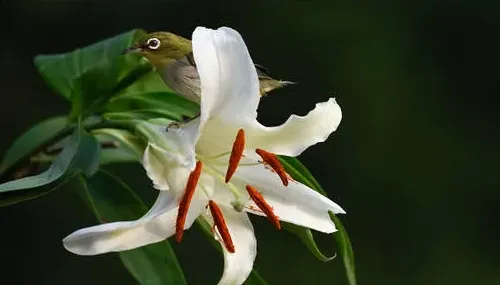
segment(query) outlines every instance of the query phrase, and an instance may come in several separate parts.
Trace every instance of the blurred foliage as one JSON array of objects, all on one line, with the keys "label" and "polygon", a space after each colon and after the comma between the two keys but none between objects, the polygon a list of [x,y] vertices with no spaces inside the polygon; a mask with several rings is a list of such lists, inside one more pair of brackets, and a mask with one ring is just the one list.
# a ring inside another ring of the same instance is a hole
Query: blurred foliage
[{"label": "blurred foliage", "polygon": [[[216,26],[227,25],[236,28],[243,34],[254,60],[270,69],[273,75],[300,83],[267,96],[259,111],[260,120],[268,124],[282,123],[291,112],[303,114],[317,101],[324,100],[334,92],[343,109],[344,119],[339,129],[329,141],[303,154],[301,158],[332,198],[348,211],[347,228],[355,248],[359,284],[500,284],[498,256],[500,233],[498,205],[500,201],[498,167],[499,156],[498,97],[497,68],[500,63],[499,44],[495,36],[500,27],[497,2],[445,1],[404,2],[396,1],[292,1],[235,3],[167,1],[104,3],[18,0],[2,2],[0,8],[0,30],[4,40],[0,46],[0,59],[5,69],[1,80],[3,136],[0,149],[4,154],[12,141],[32,124],[55,114],[64,114],[69,106],[54,95],[38,75],[30,60],[38,53],[59,53],[83,46],[136,27],[148,30],[170,30],[188,37],[196,25]],[[136,284],[112,255],[90,258],[74,256],[62,248],[60,238],[82,225],[94,225],[94,219],[73,191],[59,191],[40,199],[0,210],[2,257],[2,276],[16,278],[16,284],[46,283],[51,284]],[[340,259],[320,264],[293,236],[273,231],[263,219],[253,218],[259,243],[258,270],[270,284],[346,284]],[[222,263],[216,251],[201,240],[199,232],[188,232],[183,243],[190,247],[173,245],[189,284],[214,284],[219,276]],[[322,248],[329,253],[330,239],[319,236]],[[111,169],[127,180],[127,170],[111,165]],[[153,194],[141,188],[145,200],[150,204]],[[133,186],[146,181],[127,181]],[[331,162],[325,165],[325,157],[331,158]],[[93,274],[81,274],[82,268]]]}]

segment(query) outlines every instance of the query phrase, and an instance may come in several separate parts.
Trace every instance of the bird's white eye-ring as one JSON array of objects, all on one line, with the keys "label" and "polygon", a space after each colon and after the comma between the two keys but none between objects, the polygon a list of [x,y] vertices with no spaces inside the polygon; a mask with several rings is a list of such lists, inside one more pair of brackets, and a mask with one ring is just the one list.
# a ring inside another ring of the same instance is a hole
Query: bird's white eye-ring
[{"label": "bird's white eye-ring", "polygon": [[159,48],[160,46],[160,40],[157,38],[151,38],[147,40],[147,44],[148,48],[155,50]]}]

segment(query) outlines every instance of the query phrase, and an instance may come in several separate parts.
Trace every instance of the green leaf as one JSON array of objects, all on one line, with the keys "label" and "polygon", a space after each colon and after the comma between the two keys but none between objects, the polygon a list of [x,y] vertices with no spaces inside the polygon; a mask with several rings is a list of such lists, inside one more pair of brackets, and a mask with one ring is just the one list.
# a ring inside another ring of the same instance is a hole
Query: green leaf
[{"label": "green leaf", "polygon": [[[100,169],[92,178],[86,178],[81,175],[77,177],[78,189],[84,200],[91,208],[99,221],[104,222],[130,220],[136,220],[146,213],[147,209],[142,200],[120,179],[107,171]],[[119,253],[122,260],[125,266],[140,284],[154,285],[167,284],[187,284],[177,259],[172,249],[167,240],[161,242],[142,247],[132,250]]]},{"label": "green leaf", "polygon": [[[73,98],[72,111],[70,117],[75,118],[79,116],[86,116],[94,112],[98,112],[105,103],[112,97],[118,94],[124,88],[131,84],[136,80],[152,71],[152,67],[148,64],[142,65],[137,64],[129,66],[124,66],[122,60],[117,59],[108,65],[104,65],[94,69],[83,75],[79,78],[75,80],[75,90]],[[123,75],[123,69],[130,69],[129,73]]]},{"label": "green leaf", "polygon": [[303,227],[288,223],[282,222],[283,228],[292,233],[296,235],[316,257],[322,261],[328,262],[336,257],[335,253],[333,256],[329,257],[323,254],[319,248],[314,241],[314,237],[312,233],[309,229]]},{"label": "green leaf", "polygon": [[110,120],[135,119],[140,120],[147,120],[155,118],[165,118],[170,119],[176,121],[181,121],[186,117],[176,112],[175,112],[166,109],[152,108],[149,109],[139,109],[130,111],[118,112],[110,112],[103,114],[103,118]]},{"label": "green leaf", "polygon": [[30,200],[41,197],[54,191],[58,189],[68,181],[76,175],[73,173],[71,174],[65,175],[60,179],[58,181],[54,182],[55,184],[46,185],[36,189],[24,190],[14,191],[10,192],[0,193],[0,207],[3,207],[12,205]]},{"label": "green leaf", "polygon": [[[114,86],[129,73],[132,69],[136,68],[140,60],[138,56],[130,55],[121,55],[122,51],[127,48],[139,37],[145,33],[141,30],[132,30],[125,33],[104,40],[83,48],[67,53],[52,55],[40,55],[36,56],[34,62],[39,72],[50,86],[51,85],[60,95],[71,101],[73,96],[79,92],[82,86],[77,82],[87,75],[94,80],[98,74],[104,75],[105,80],[99,80],[98,84],[100,88]],[[105,71],[110,71],[111,75],[107,75]],[[101,86],[108,84],[108,86]]]},{"label": "green leaf", "polygon": [[[324,195],[326,195],[317,182],[304,165],[297,159],[293,157],[279,156],[278,158],[284,167],[288,174],[289,174],[296,180],[319,192]],[[322,261],[329,261],[335,258],[335,253],[333,256],[329,257],[322,253],[315,241],[312,233],[310,229],[291,224],[284,223],[284,228],[288,231],[296,235],[316,257]]]},{"label": "green leaf", "polygon": [[127,94],[141,93],[148,92],[173,92],[164,82],[158,72],[151,72],[139,78],[126,88],[124,89],[118,94],[119,96]]},{"label": "green leaf", "polygon": [[[47,170],[39,174],[32,176],[30,176],[0,184],[0,192],[4,192],[27,189],[38,187],[48,184],[58,179],[67,171],[74,159],[77,167],[85,167],[84,172],[91,174],[95,167],[95,155],[88,152],[96,149],[92,149],[97,143],[93,138],[83,133],[77,129],[68,139],[61,153],[56,158]],[[76,155],[79,151],[82,155],[76,158]]]},{"label": "green leaf", "polygon": [[53,117],[38,123],[32,127],[15,140],[4,156],[4,157],[0,166],[0,173],[4,173],[4,171],[24,159],[30,154],[37,150],[40,145],[44,145],[46,143],[66,126],[68,120],[63,116],[58,117]]},{"label": "green leaf", "polygon": [[142,155],[144,151],[144,147],[141,141],[136,136],[125,130],[109,129],[99,129],[91,132],[97,138],[101,145],[101,153],[100,164],[102,165],[114,163],[133,162],[138,162],[142,161]]},{"label": "green leaf", "polygon": [[[196,220],[199,227],[202,231],[208,238],[209,242],[220,252],[222,252],[222,249],[219,243],[214,238],[212,230],[210,225],[205,219],[200,217]],[[254,268],[251,273],[247,279],[244,284],[249,285],[267,285],[267,283]]]},{"label": "green leaf", "polygon": [[249,276],[245,282],[244,284],[247,285],[266,285],[268,284],[260,275],[256,270],[252,270],[251,274]]},{"label": "green leaf", "polygon": [[112,98],[105,108],[108,112],[131,112],[129,111],[141,112],[146,116],[148,111],[151,114],[176,120],[181,120],[185,117],[194,117],[199,111],[199,105],[171,92],[163,91],[151,91],[153,92],[130,93]]},{"label": "green leaf", "polygon": [[344,266],[346,270],[346,274],[350,285],[356,285],[355,265],[353,248],[349,238],[347,232],[339,219],[335,214],[330,211],[329,213],[330,217],[335,224],[338,230],[339,231],[333,235],[337,243],[341,253],[343,260]]},{"label": "green leaf", "polygon": [[298,159],[294,157],[284,156],[278,156],[280,161],[285,168],[288,173],[296,180],[304,184],[325,196],[326,196],[326,193],[314,177],[308,170]]},{"label": "green leaf", "polygon": [[0,206],[5,206],[42,196],[53,191],[63,184],[76,174],[81,173],[90,176],[97,170],[99,159],[99,144],[94,138],[81,130],[78,127],[73,134],[65,141],[63,150],[55,159],[47,170],[39,174],[7,182],[0,185]]},{"label": "green leaf", "polygon": [[128,269],[131,274],[140,284],[155,285],[174,284],[172,285],[183,284],[187,284],[179,264],[178,264],[176,260],[172,260],[172,256],[175,257],[175,254],[167,241],[153,244],[140,248],[122,252],[119,254],[124,266]]},{"label": "green leaf", "polygon": [[91,177],[98,170],[99,166],[99,161],[101,149],[99,144],[96,138],[90,135],[83,130],[80,136],[80,141],[78,147],[77,153],[72,163],[70,170],[74,172],[83,172],[86,176]]},{"label": "green leaf", "polygon": [[[340,250],[341,257],[342,257],[348,280],[350,285],[356,285],[354,254],[350,240],[344,227],[339,219],[331,212],[329,212],[331,219],[335,224],[338,231],[332,234]],[[286,170],[292,177],[294,179],[308,186],[314,190],[326,196],[326,192],[322,188],[313,176],[299,160],[293,157],[279,156],[278,158]],[[302,227],[295,226],[295,228],[291,229],[291,232],[297,235],[306,245],[311,252],[320,259],[322,260],[321,255],[310,230]]]}]

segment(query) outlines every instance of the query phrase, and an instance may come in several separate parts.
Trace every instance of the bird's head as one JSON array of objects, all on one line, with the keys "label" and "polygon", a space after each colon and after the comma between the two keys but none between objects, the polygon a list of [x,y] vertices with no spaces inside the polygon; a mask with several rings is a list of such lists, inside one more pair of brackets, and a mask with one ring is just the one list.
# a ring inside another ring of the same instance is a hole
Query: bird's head
[{"label": "bird's head", "polygon": [[169,32],[153,32],[142,37],[134,44],[122,53],[136,53],[141,55],[148,59],[154,66],[158,66],[167,65],[173,61],[181,58],[189,54],[192,50],[191,41]]}]

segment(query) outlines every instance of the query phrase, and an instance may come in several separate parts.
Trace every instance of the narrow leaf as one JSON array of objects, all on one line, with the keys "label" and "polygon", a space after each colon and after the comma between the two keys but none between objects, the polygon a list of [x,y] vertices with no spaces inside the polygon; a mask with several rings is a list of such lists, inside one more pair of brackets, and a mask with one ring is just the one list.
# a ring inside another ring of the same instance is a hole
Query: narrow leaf
[{"label": "narrow leaf", "polygon": [[76,130],[70,137],[61,153],[57,157],[46,171],[34,176],[30,176],[0,184],[0,192],[5,192],[33,188],[48,184],[60,178],[66,171],[69,167],[78,150],[80,139],[80,133]]},{"label": "narrow leaf", "polygon": [[335,214],[330,211],[329,213],[330,217],[335,224],[338,230],[338,232],[334,234],[334,237],[340,250],[341,256],[342,254],[344,266],[346,270],[346,274],[350,285],[356,285],[355,265],[353,248],[349,238],[347,232],[339,219]]},{"label": "narrow leaf", "polygon": [[308,170],[298,159],[294,157],[284,156],[279,156],[278,158],[289,174],[296,180],[304,184],[325,196],[326,196],[326,192],[322,188],[318,182],[314,177]]},{"label": "narrow leaf", "polygon": [[108,112],[118,112],[144,110],[165,110],[163,113],[167,118],[180,119],[184,116],[191,117],[195,116],[199,110],[199,105],[171,92],[163,91],[155,91],[157,92],[152,92],[130,93],[112,98],[105,108]]},{"label": "narrow leaf", "polygon": [[249,276],[245,282],[244,284],[247,285],[266,285],[268,284],[260,275],[256,270],[252,270],[251,274]]},{"label": "narrow leaf", "polygon": [[101,145],[102,152],[101,150],[100,165],[115,163],[132,162],[140,162],[142,159],[142,155],[144,151],[144,147],[141,141],[136,136],[125,130],[109,129],[99,129],[92,132],[93,135],[97,138]]},{"label": "narrow leaf", "polygon": [[[329,212],[331,219],[335,224],[338,231],[332,234],[340,250],[341,257],[342,257],[348,280],[350,285],[356,285],[354,254],[350,240],[344,227],[339,219],[333,213]],[[326,192],[321,187],[314,177],[300,161],[294,157],[280,156],[279,158],[285,169],[294,179],[308,186],[314,190],[326,196]],[[315,256],[319,258],[316,251],[318,248],[309,229],[299,227],[292,230],[291,232],[297,235],[302,240]],[[303,238],[309,236],[308,238]]]},{"label": "narrow leaf", "polygon": [[5,154],[0,167],[0,173],[3,173],[7,169],[14,165],[34,151],[40,146],[48,142],[54,136],[66,126],[68,120],[63,116],[58,117],[52,117],[36,124],[27,131],[17,138]]},{"label": "narrow leaf", "polygon": [[0,207],[10,206],[18,203],[23,202],[44,196],[58,189],[65,184],[75,176],[75,173],[72,173],[65,175],[60,179],[52,184],[43,186],[36,189],[21,190],[2,193],[0,193]]},{"label": "narrow leaf", "polygon": [[140,109],[128,111],[118,112],[108,112],[103,114],[103,118],[110,120],[135,119],[140,120],[147,120],[155,118],[165,118],[177,121],[180,121],[188,117],[180,113],[166,109],[154,108],[149,108],[147,109]]},{"label": "narrow leaf", "polygon": [[335,253],[333,256],[329,257],[323,254],[319,248],[314,241],[314,237],[312,233],[309,229],[292,224],[283,222],[282,223],[283,228],[292,233],[296,235],[306,246],[310,251],[312,253],[319,259],[326,262],[331,260],[336,257]]},{"label": "narrow leaf", "polygon": [[48,169],[40,174],[23,178],[5,183],[0,185],[0,206],[6,206],[45,195],[55,190],[79,173],[83,173],[89,177],[97,170],[99,159],[99,146],[96,139],[77,128],[74,133],[65,141],[62,152],[56,158]]}]

